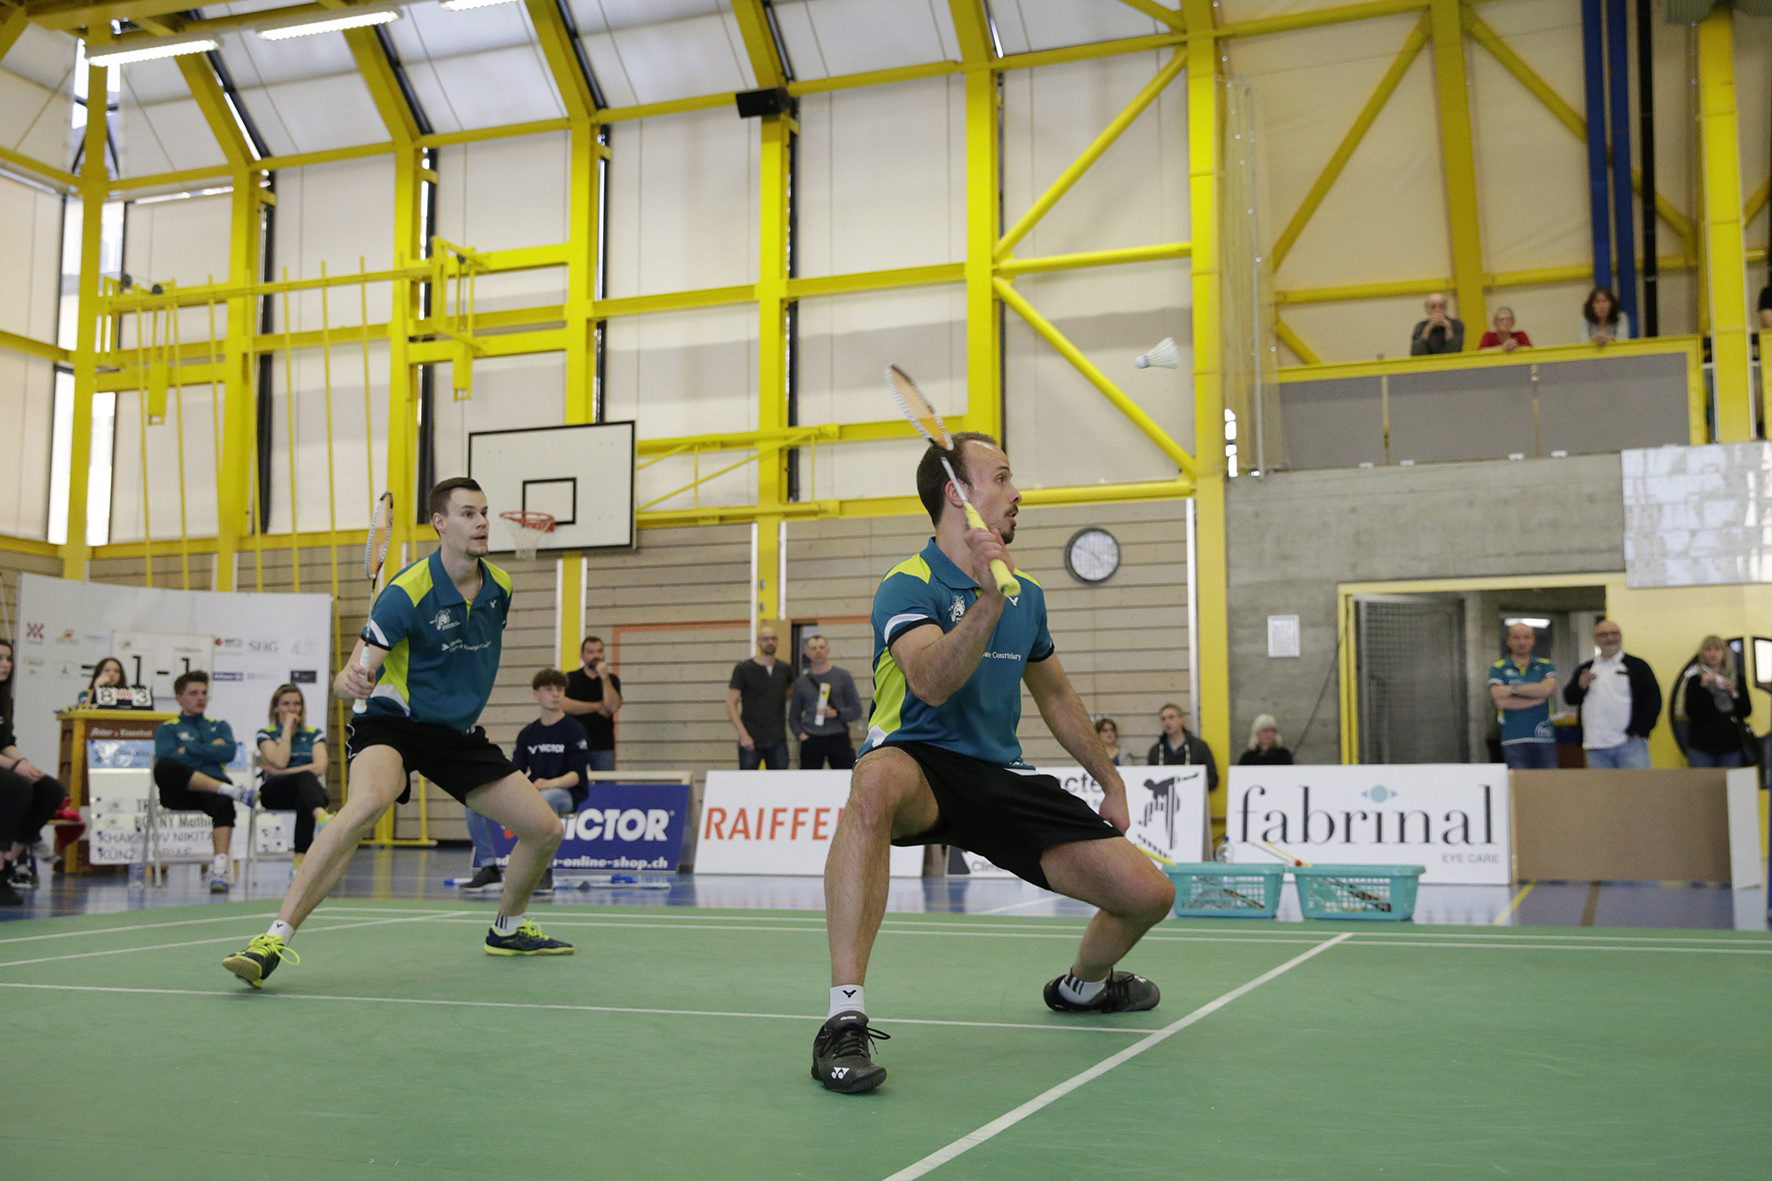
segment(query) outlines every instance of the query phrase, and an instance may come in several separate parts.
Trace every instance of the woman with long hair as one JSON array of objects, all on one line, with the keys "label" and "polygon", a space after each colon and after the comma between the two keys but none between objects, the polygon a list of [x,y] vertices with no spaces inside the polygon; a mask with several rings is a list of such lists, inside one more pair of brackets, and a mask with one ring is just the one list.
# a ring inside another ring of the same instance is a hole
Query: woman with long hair
[{"label": "woman with long hair", "polygon": [[88,687],[79,694],[77,705],[86,706],[93,702],[97,689],[104,687],[127,687],[127,678],[125,669],[121,661],[115,657],[108,656],[98,661],[94,668]]},{"label": "woman with long hair", "polygon": [[286,682],[274,692],[268,713],[270,725],[257,731],[256,744],[262,761],[260,799],[266,809],[295,812],[294,850],[298,856],[307,853],[318,827],[331,820],[324,780],[328,766],[328,752],[323,732],[306,724],[304,695],[298,686]]},{"label": "woman with long hair", "polygon": [[1706,635],[1701,642],[1696,661],[1683,678],[1676,704],[1687,720],[1686,748],[1689,767],[1737,768],[1743,766],[1744,723],[1751,713],[1751,701],[1733,653],[1719,635]]},{"label": "woman with long hair", "polygon": [[1095,723],[1095,730],[1113,765],[1117,766],[1130,765],[1130,760],[1120,747],[1117,725],[1113,718],[1101,717]]},{"label": "woman with long hair", "polygon": [[1239,765],[1292,765],[1294,760],[1291,752],[1282,745],[1276,719],[1267,713],[1256,716],[1252,724],[1247,747],[1238,760]]},{"label": "woman with long hair", "polygon": [[10,640],[0,640],[0,904],[18,905],[23,902],[15,886],[37,884],[29,872],[27,850],[67,796],[61,784],[29,761],[17,747],[14,729],[14,649]]},{"label": "woman with long hair", "polygon": [[1608,287],[1596,286],[1590,292],[1582,307],[1583,319],[1583,339],[1602,347],[1629,336],[1629,318],[1620,310],[1616,295]]}]

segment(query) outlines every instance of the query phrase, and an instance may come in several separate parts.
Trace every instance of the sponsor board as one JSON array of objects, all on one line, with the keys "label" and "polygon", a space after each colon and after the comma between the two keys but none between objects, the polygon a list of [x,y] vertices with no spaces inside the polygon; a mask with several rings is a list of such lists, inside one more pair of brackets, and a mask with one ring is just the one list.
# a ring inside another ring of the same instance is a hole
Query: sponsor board
[{"label": "sponsor board", "polygon": [[1511,884],[1510,811],[1507,770],[1504,765],[1421,764],[1417,765],[1231,767],[1226,804],[1227,833],[1236,862],[1271,863],[1274,859],[1260,844],[1269,841],[1311,863],[1424,865],[1423,883]]},{"label": "sponsor board", "polygon": [[[1125,836],[1139,849],[1167,861],[1196,862],[1207,856],[1205,849],[1207,833],[1205,767],[1197,765],[1129,766],[1120,768],[1127,795],[1130,825]],[[1030,773],[1053,775],[1064,789],[1084,801],[1097,812],[1105,795],[1099,783],[1079,766],[1039,768]],[[979,877],[1009,877],[1014,876],[977,854],[961,853],[968,874]]]},{"label": "sponsor board", "polygon": [[[565,836],[552,861],[552,869],[566,874],[589,871],[642,871],[674,873],[679,868],[688,822],[691,788],[686,784],[633,784],[598,782],[591,785],[585,802],[575,814],[561,818]],[[495,830],[494,850],[498,866],[505,866],[517,841],[509,830]]]},{"label": "sponsor board", "polygon": [[[713,771],[708,774],[700,816],[694,870],[699,874],[822,875],[829,846],[848,797],[851,773],[847,771]],[[922,851],[916,847],[893,847],[890,856],[890,874],[895,877],[921,877]]]}]

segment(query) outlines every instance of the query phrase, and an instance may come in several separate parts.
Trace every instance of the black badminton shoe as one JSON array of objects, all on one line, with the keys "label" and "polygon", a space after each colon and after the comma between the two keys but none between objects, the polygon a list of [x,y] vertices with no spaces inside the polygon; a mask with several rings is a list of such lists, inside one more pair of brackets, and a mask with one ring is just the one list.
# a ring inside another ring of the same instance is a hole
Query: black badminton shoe
[{"label": "black badminton shoe", "polygon": [[826,1089],[851,1094],[871,1091],[886,1079],[886,1069],[871,1060],[871,1040],[889,1040],[890,1035],[870,1027],[866,1015],[856,1010],[837,1013],[826,1021],[815,1036],[811,1073]]},{"label": "black badminton shoe", "polygon": [[1061,1012],[1098,1013],[1144,1011],[1156,1007],[1160,1000],[1160,990],[1154,982],[1129,972],[1112,972],[1101,990],[1092,1001],[1085,1003],[1075,1002],[1064,996],[1060,986],[1068,977],[1060,975],[1045,986],[1044,995],[1045,1002],[1051,1009]]}]

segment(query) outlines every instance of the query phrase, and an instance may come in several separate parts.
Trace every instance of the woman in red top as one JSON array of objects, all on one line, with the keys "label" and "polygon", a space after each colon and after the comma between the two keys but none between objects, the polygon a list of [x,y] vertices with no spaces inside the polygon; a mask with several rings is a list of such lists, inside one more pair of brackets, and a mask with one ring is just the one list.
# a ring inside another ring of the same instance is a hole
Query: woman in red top
[{"label": "woman in red top", "polygon": [[1514,330],[1514,314],[1510,308],[1501,307],[1496,309],[1493,329],[1484,334],[1479,344],[1479,349],[1499,348],[1508,352],[1524,347],[1533,347],[1526,333]]}]

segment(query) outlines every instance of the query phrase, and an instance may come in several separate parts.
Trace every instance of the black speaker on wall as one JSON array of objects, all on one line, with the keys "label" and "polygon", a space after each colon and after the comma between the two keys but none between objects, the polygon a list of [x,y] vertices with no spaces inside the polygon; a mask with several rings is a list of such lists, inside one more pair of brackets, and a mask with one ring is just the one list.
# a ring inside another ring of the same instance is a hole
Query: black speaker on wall
[{"label": "black speaker on wall", "polygon": [[746,118],[795,113],[796,103],[785,88],[770,88],[739,92],[734,96],[739,115]]}]

